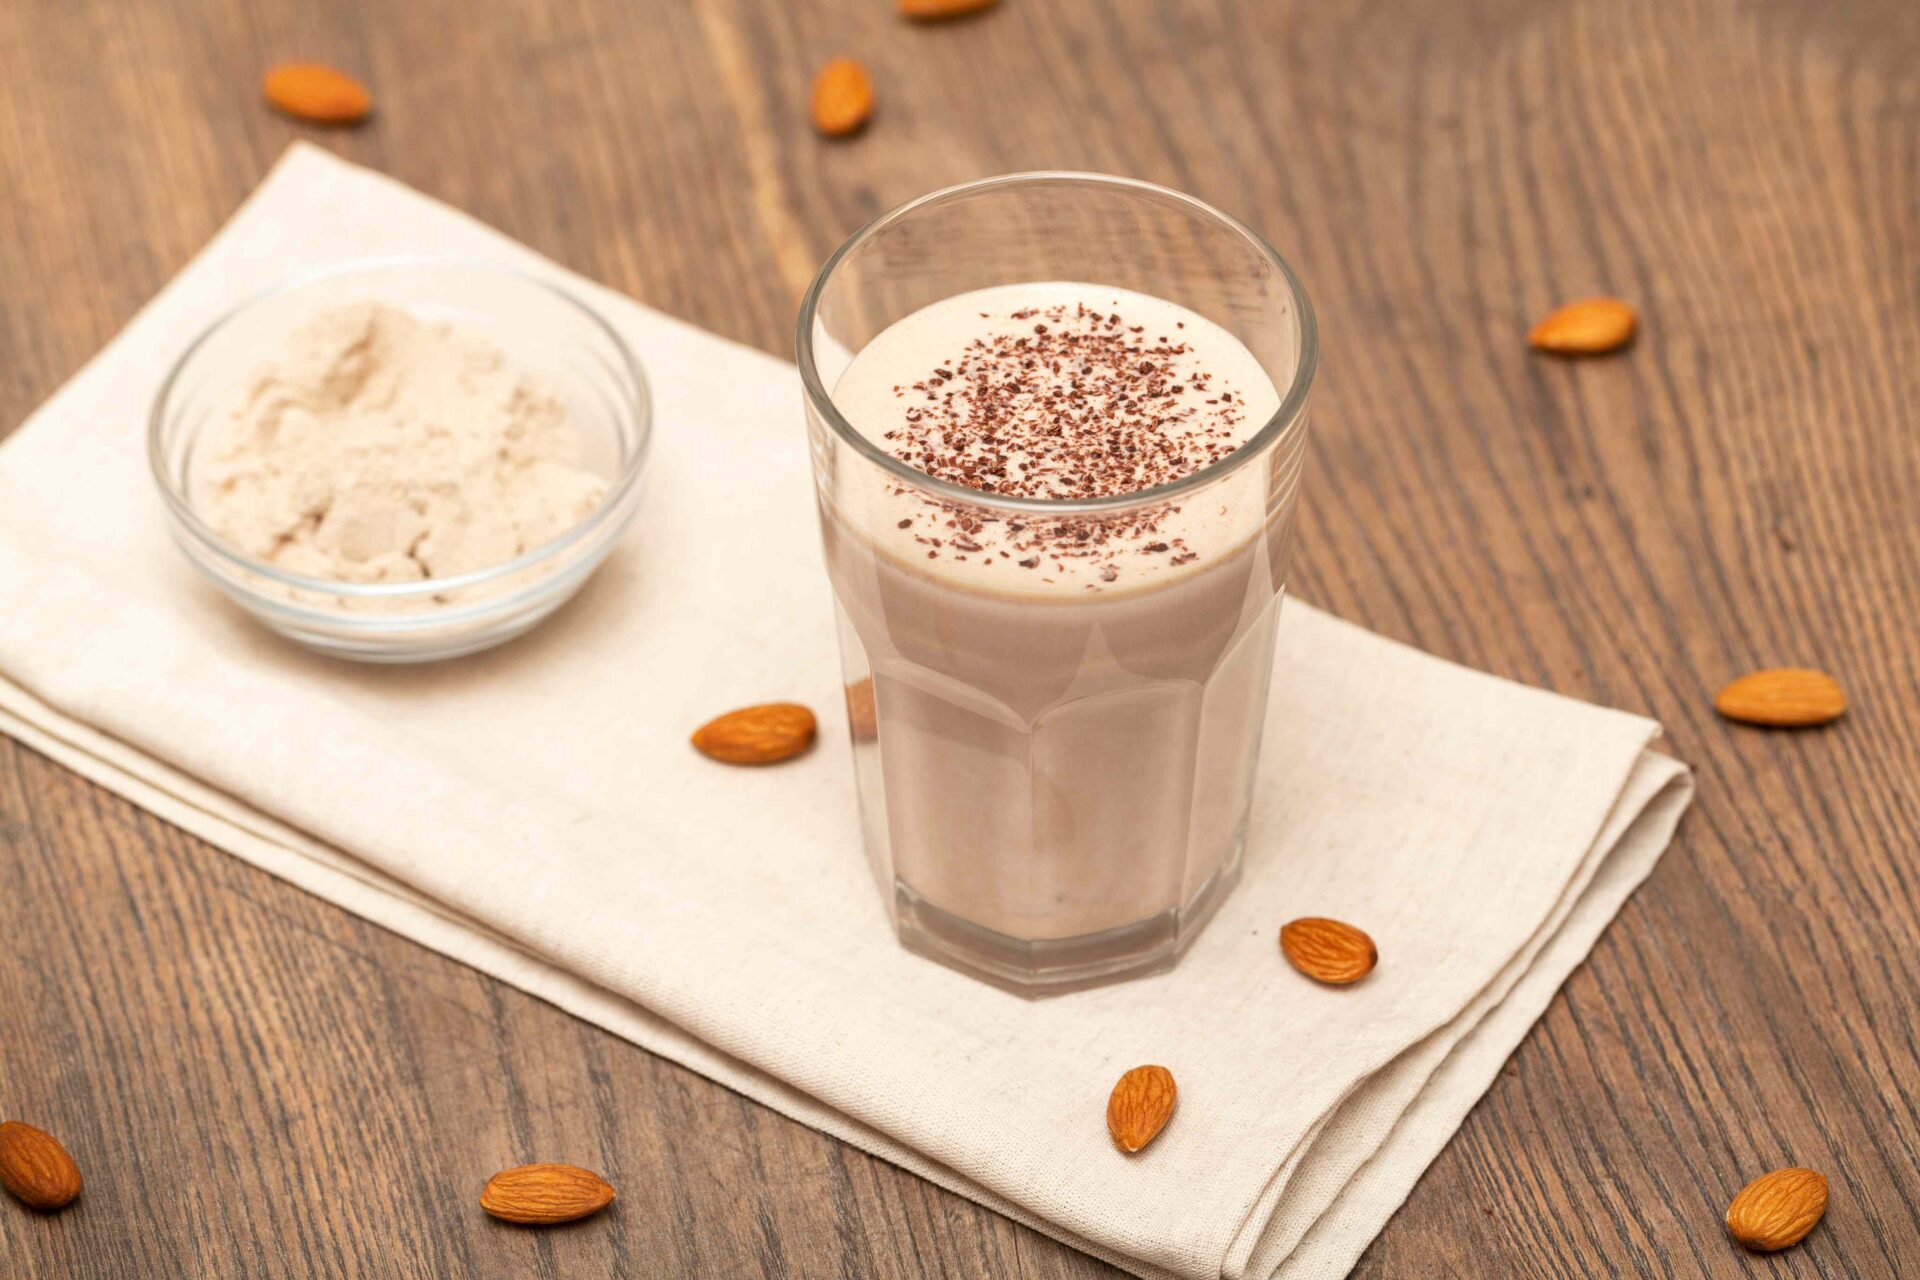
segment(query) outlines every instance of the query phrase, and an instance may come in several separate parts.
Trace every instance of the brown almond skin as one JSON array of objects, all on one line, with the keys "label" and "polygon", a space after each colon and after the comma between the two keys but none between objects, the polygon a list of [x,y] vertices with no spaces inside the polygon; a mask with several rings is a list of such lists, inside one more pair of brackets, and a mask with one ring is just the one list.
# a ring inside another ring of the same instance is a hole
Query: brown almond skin
[{"label": "brown almond skin", "polygon": [[1110,1137],[1121,1151],[1130,1154],[1137,1152],[1153,1141],[1165,1127],[1177,1105],[1177,1088],[1170,1070],[1160,1065],[1142,1065],[1127,1071],[1114,1086],[1108,1101],[1106,1116]]},{"label": "brown almond skin", "polygon": [[854,742],[870,742],[876,740],[878,736],[876,697],[872,677],[866,677],[845,687],[845,694],[850,732]]},{"label": "brown almond skin", "polygon": [[937,21],[979,12],[993,6],[998,0],[897,0],[898,11],[904,16],[919,21]]},{"label": "brown almond skin", "polygon": [[1377,948],[1369,935],[1355,927],[1330,918],[1308,917],[1288,922],[1280,930],[1279,945],[1286,957],[1298,971],[1315,980],[1330,985],[1347,985],[1357,982],[1371,972],[1377,963]]},{"label": "brown almond skin", "polygon": [[813,82],[811,100],[811,117],[814,128],[827,137],[842,137],[858,131],[870,118],[874,104],[874,90],[870,76],[863,66],[854,59],[843,57],[832,60],[821,69]]},{"label": "brown almond skin", "polygon": [[77,1164],[58,1140],[39,1128],[19,1121],[0,1122],[0,1185],[29,1207],[44,1212],[59,1210],[72,1203],[82,1192],[82,1179]]},{"label": "brown almond skin", "polygon": [[268,102],[283,113],[309,122],[332,125],[349,125],[365,119],[372,110],[371,94],[357,79],[335,68],[319,63],[288,62],[278,65],[267,72],[263,80],[263,92]]},{"label": "brown almond skin", "polygon": [[1733,1199],[1726,1214],[1726,1227],[1736,1241],[1750,1250],[1770,1252],[1787,1248],[1803,1240],[1821,1220],[1828,1204],[1829,1190],[1826,1177],[1815,1171],[1798,1166],[1774,1170],[1747,1184]]},{"label": "brown almond skin", "polygon": [[497,1219],[524,1225],[550,1225],[578,1220],[602,1210],[617,1197],[614,1188],[597,1174],[577,1166],[548,1163],[522,1165],[496,1174],[487,1183],[480,1196],[481,1208]]},{"label": "brown almond skin", "polygon": [[1771,727],[1807,727],[1827,724],[1843,716],[1848,704],[1844,690],[1832,676],[1818,670],[1801,668],[1777,668],[1752,672],[1733,681],[1720,690],[1713,702],[1721,716],[1743,723]]},{"label": "brown almond skin", "polygon": [[1631,341],[1637,329],[1637,314],[1631,305],[1617,298],[1595,297],[1571,302],[1554,310],[1536,324],[1529,333],[1529,342],[1537,349],[1555,354],[1572,356],[1605,354],[1619,349]]},{"label": "brown almond skin", "polygon": [[693,746],[711,759],[735,765],[764,765],[787,760],[804,752],[816,738],[817,720],[806,706],[792,703],[769,703],[743,708],[725,714],[705,724],[691,736]]}]

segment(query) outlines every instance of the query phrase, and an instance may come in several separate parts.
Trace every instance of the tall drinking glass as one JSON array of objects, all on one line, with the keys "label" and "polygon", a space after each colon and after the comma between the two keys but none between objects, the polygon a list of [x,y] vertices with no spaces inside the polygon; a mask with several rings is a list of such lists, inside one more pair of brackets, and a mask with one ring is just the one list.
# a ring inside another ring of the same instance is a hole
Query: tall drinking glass
[{"label": "tall drinking glass", "polygon": [[[1271,671],[1317,348],[1311,305],[1288,265],[1248,227],[1193,198],[1142,182],[1072,172],[1001,176],[935,193],[891,211],[853,236],[825,264],[802,303],[797,340],[824,546],[834,593],[867,852],[904,945],[1026,995],[1064,990],[1170,967],[1237,880]],[[1162,421],[1190,433],[1181,455],[1156,434]],[[1024,413],[1026,437],[1011,440],[1006,422]]]}]

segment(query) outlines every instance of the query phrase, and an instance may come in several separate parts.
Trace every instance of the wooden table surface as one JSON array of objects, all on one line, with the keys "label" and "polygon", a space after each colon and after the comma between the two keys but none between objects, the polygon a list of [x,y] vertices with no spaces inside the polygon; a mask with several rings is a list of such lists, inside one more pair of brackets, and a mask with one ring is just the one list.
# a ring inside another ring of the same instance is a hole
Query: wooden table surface
[{"label": "wooden table surface", "polygon": [[[1062,166],[1117,171],[1183,187],[1252,222],[1298,266],[1317,302],[1325,345],[1294,587],[1343,616],[1468,665],[1661,718],[1701,788],[1681,836],[1358,1267],[1360,1277],[1812,1276],[1875,1280],[1920,1274],[1920,416],[1920,7],[1907,0],[1825,5],[1776,0],[1007,1],[983,16],[935,29],[896,20],[887,0],[520,0],[516,3],[11,0],[0,7],[0,433],[52,392],[197,250],[293,138],[310,137],[462,208],[590,276],[721,333],[787,356],[797,298],[818,261],[869,215],[930,188],[999,171]],[[35,1277],[1110,1276],[1111,1270],[255,871],[0,739],[0,1111],[63,1134],[89,1179],[79,1206],[48,1218],[0,1202],[0,1276]],[[534,1157],[600,1166],[622,1190],[613,1213],[545,1235],[489,1222],[473,1201],[489,1172]],[[1709,696],[1731,674],[1783,662],[1827,667],[1848,684],[1854,709],[1830,730],[1768,733],[1719,722]],[[1795,1162],[1832,1178],[1833,1208],[1806,1245],[1769,1260],[1735,1250],[1719,1226],[1730,1193],[1757,1172]],[[379,113],[365,128],[326,134],[267,113],[256,97],[261,70],[288,56],[333,60],[371,82]],[[1624,356],[1574,364],[1530,355],[1522,334],[1550,303],[1604,290],[1642,308],[1643,336]],[[811,70],[841,52],[871,65],[881,105],[863,137],[826,143],[803,120]]]}]

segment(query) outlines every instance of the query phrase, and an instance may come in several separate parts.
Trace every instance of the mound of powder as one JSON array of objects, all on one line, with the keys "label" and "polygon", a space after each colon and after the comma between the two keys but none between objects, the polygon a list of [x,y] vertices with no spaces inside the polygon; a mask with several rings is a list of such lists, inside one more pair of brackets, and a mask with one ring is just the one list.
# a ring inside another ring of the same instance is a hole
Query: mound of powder
[{"label": "mound of powder", "polygon": [[513,366],[487,341],[369,301],[325,312],[296,332],[284,357],[257,370],[227,415],[210,426],[193,459],[190,501],[199,516],[239,550],[292,571],[335,581],[374,583],[442,578],[507,561],[565,532],[592,512],[606,490],[604,480],[579,465],[579,438],[559,399],[534,376]]}]

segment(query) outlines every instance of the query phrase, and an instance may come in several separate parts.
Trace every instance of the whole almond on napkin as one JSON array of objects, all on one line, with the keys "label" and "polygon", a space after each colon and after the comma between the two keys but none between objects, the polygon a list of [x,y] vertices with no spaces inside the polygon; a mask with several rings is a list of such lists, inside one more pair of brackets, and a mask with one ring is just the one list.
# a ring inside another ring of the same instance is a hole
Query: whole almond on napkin
[{"label": "whole almond on napkin", "polygon": [[1377,950],[1370,936],[1353,926],[1329,918],[1309,917],[1295,920],[1284,925],[1280,933],[1280,947],[1293,966],[1308,977],[1330,985],[1352,984],[1370,973],[1377,962]]},{"label": "whole almond on napkin", "polygon": [[81,1194],[82,1180],[77,1164],[58,1140],[39,1128],[19,1121],[0,1123],[0,1185],[29,1207],[43,1211],[52,1211],[68,1205]]},{"label": "whole almond on napkin", "polygon": [[773,703],[746,707],[715,718],[691,735],[694,747],[710,758],[731,764],[760,765],[783,761],[804,752],[816,736],[817,720],[806,706],[790,703]]},{"label": "whole almond on napkin", "polygon": [[1177,1100],[1177,1090],[1173,1076],[1167,1068],[1157,1065],[1143,1065],[1131,1069],[1122,1076],[1111,1092],[1106,1112],[1108,1128],[1113,1141],[1124,1152],[1131,1153],[1139,1151],[1155,1139],[1172,1116]]},{"label": "whole almond on napkin", "polygon": [[371,93],[357,79],[335,68],[319,63],[291,62],[273,67],[263,79],[263,92],[268,102],[280,111],[300,119],[316,123],[339,125],[355,123],[365,118],[372,109]]},{"label": "whole almond on napkin", "polygon": [[481,1193],[480,1204],[489,1215],[506,1221],[528,1225],[549,1225],[573,1221],[597,1212],[617,1198],[614,1188],[597,1174],[577,1166],[549,1163],[534,1163],[509,1169],[492,1176]]}]

